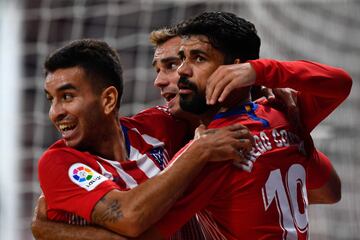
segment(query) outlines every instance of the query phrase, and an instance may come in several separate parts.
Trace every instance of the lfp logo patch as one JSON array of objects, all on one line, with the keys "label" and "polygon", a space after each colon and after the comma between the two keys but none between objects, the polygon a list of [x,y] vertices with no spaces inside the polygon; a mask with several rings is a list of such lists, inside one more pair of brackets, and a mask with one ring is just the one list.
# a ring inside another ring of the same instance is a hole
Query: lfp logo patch
[{"label": "lfp logo patch", "polygon": [[68,174],[71,181],[77,185],[87,190],[87,191],[91,191],[92,190],[101,183],[109,179],[107,179],[107,178],[102,175],[98,173],[88,166],[82,163],[74,163],[69,169]]}]

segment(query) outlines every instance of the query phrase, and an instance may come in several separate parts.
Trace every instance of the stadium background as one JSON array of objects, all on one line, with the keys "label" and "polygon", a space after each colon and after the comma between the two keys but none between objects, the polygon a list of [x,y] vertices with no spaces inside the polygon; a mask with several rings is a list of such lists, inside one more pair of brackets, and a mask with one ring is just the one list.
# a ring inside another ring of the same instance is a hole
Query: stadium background
[{"label": "stadium background", "polygon": [[161,0],[126,1],[104,0],[0,0],[0,127],[0,240],[32,239],[30,225],[34,205],[40,192],[37,176],[37,158],[58,136],[48,120],[47,112],[48,106],[43,93],[42,63],[49,52],[73,39],[84,38],[95,38],[104,39],[119,51],[125,71],[125,89],[121,110],[122,115],[131,115],[147,107],[162,103],[157,89],[153,87],[154,72],[151,66],[153,50],[148,41],[148,33],[155,28],[174,23],[204,11],[222,10],[233,12],[254,22],[262,39],[261,56],[287,60],[302,59],[313,60],[345,68],[355,80],[350,97],[313,133],[317,146],[331,158],[342,179],[343,196],[341,202],[334,205],[323,206],[315,205],[310,207],[310,218],[311,238],[317,240],[341,240],[360,239],[360,219],[359,168],[360,133],[359,126],[360,104],[359,84],[360,74],[360,0],[313,0],[263,0],[209,1]]}]

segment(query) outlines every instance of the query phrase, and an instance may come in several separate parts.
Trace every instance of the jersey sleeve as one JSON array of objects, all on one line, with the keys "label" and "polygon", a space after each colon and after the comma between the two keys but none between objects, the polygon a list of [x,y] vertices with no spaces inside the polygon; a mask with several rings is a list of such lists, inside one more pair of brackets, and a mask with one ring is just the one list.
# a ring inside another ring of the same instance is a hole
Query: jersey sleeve
[{"label": "jersey sleeve", "polygon": [[307,188],[310,189],[316,189],[322,187],[328,180],[331,172],[333,168],[331,163],[329,159],[326,155],[321,152],[317,150],[317,151],[314,152],[312,159],[309,160],[309,164],[308,164],[306,172],[307,172],[306,177],[307,175]]},{"label": "jersey sleeve", "polygon": [[176,118],[170,114],[167,108],[163,106],[158,106],[153,108],[147,109],[132,117],[132,118],[136,124],[136,128],[140,130],[142,134],[146,134],[150,136],[154,137],[160,140],[166,144],[170,156],[172,156],[189,141],[193,134],[193,131],[190,125],[184,121]]},{"label": "jersey sleeve", "polygon": [[305,128],[309,132],[332,112],[349,95],[352,83],[352,79],[344,70],[318,63],[307,61],[295,61],[287,62],[268,59],[258,59],[249,61],[256,72],[256,84],[265,86],[271,88],[292,88],[298,91],[298,102],[303,123]]},{"label": "jersey sleeve", "polygon": [[63,212],[74,213],[90,222],[91,222],[91,212],[95,205],[105,194],[114,189],[119,189],[119,187],[113,182],[97,172],[93,168],[89,166],[85,160],[73,153],[66,150],[57,149],[47,150],[41,158],[38,165],[38,172],[40,184],[48,206],[47,213],[49,219],[53,220],[66,221]]},{"label": "jersey sleeve", "polygon": [[221,187],[224,183],[226,176],[227,176],[226,171],[230,169],[230,165],[225,163],[209,163],[202,171],[183,195],[173,206],[162,219],[155,224],[155,227],[164,238],[171,236],[187,222],[191,219],[191,217],[211,203],[212,199],[221,191]]}]

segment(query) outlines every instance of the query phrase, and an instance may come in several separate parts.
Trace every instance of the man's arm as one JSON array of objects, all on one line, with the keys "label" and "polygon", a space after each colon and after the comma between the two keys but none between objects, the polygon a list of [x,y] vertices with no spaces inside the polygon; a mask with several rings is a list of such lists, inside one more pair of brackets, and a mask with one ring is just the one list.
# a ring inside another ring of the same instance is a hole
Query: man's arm
[{"label": "man's arm", "polygon": [[[317,151],[310,161],[307,171],[307,176],[312,188],[307,191],[309,204],[329,204],[338,202],[341,198],[341,181],[329,158],[324,154],[319,151]],[[297,101],[297,94],[295,90],[288,88],[269,89],[261,86],[260,95],[265,96],[273,107],[274,104],[279,107],[286,113],[289,120],[300,132],[302,128],[300,118],[299,107]]]},{"label": "man's arm", "polygon": [[[252,85],[256,83],[265,85],[268,87],[291,87],[303,92],[300,96],[306,100],[301,103],[303,108],[302,115],[308,116],[303,119],[303,123],[299,121],[301,112],[298,108],[299,106],[297,96],[293,90],[275,89],[276,97],[284,100],[282,97],[291,101],[285,100],[285,111],[293,125],[298,129],[303,129],[304,125],[309,132],[344,100],[350,92],[352,82],[350,77],[347,73],[340,69],[316,63],[304,61],[282,62],[274,60],[265,60],[259,59],[243,64],[224,65],[218,68],[209,79],[207,89],[207,96],[208,102],[213,104],[217,101],[224,101],[229,95],[229,93],[239,88]],[[326,156],[320,154],[320,158],[325,159],[323,162],[328,162],[329,170],[328,180],[321,185],[308,190],[309,204],[323,203],[333,203],[339,201],[341,197],[341,182],[335,170]],[[308,171],[309,179],[314,179],[323,171],[322,167],[316,165],[317,159],[312,159],[310,163],[315,171]],[[275,97],[271,96],[269,100],[273,101]]]},{"label": "man's arm", "polygon": [[[208,133],[193,141],[182,154],[178,155],[169,168],[158,176],[151,179],[132,190],[126,191],[110,190],[102,199],[97,202],[93,208],[91,216],[92,222],[118,233],[128,236],[136,236],[144,231],[162,216],[182,193],[186,187],[201,169],[208,160],[241,160],[242,156],[238,154],[238,150],[250,150],[252,146],[250,133],[246,128],[241,125],[234,125],[216,131],[208,130]],[[49,197],[61,194],[62,189],[56,190],[57,185],[44,186],[49,178],[53,178],[60,179],[64,178],[67,171],[61,175],[57,176],[60,172],[58,166],[55,172],[44,174],[50,170],[47,161],[41,160],[39,164],[39,178],[46,197],[47,197],[45,189],[53,192]],[[73,206],[74,198],[62,194],[60,198],[62,202],[66,199],[66,204],[61,204],[62,210],[74,213],[85,218],[81,213],[86,214],[86,212],[77,212],[78,208]],[[89,192],[82,191],[75,194],[89,194]],[[63,160],[59,159],[59,164],[64,164]],[[42,179],[42,175],[47,176],[47,178]]]},{"label": "man's arm", "polygon": [[307,183],[308,194],[308,199],[310,204],[327,204],[339,202],[341,198],[341,182],[339,177],[337,173],[327,156],[319,151],[314,153],[313,157],[310,161],[307,169],[307,178],[308,184]]},{"label": "man's arm", "polygon": [[330,174],[329,179],[323,186],[317,189],[312,189],[308,190],[308,196],[309,204],[330,204],[339,202],[341,198],[341,182],[338,175],[337,175],[336,171],[332,171]]},{"label": "man's arm", "polygon": [[314,62],[306,61],[290,61],[286,62],[268,59],[251,60],[250,63],[256,72],[256,84],[260,84],[273,88],[280,88],[287,87],[292,88],[298,91],[298,100],[304,128],[309,132],[324,119],[337,107],[346,99],[350,92],[352,81],[351,77],[342,69]]},{"label": "man's arm", "polygon": [[38,202],[34,212],[34,215],[31,226],[33,235],[36,240],[74,240],[72,239],[83,240],[104,239],[109,240],[125,240],[126,238],[112,232],[103,228],[94,226],[84,226],[72,225],[64,223],[52,221],[48,220],[46,216],[46,205],[45,198],[42,194],[38,200]]},{"label": "man's arm", "polygon": [[125,192],[114,190],[105,195],[96,205],[92,214],[92,221],[97,224],[125,236],[136,237],[160,219],[169,209],[182,194],[189,184],[209,160],[241,160],[242,158],[237,151],[241,149],[248,151],[252,148],[249,131],[241,125],[235,125],[214,131],[209,129],[209,134],[204,135],[190,143],[182,153],[176,157],[169,167],[156,177],[149,180],[137,187],[129,191]]},{"label": "man's arm", "polygon": [[347,97],[350,92],[352,81],[351,77],[342,69],[314,62],[306,61],[279,61],[271,59],[258,59],[244,63],[220,66],[210,77],[207,83],[206,95],[209,104],[213,104],[219,101],[224,101],[229,94],[236,89],[255,85],[262,85],[271,88],[291,88],[299,91],[299,96],[300,114],[308,116],[302,119],[304,126],[309,133],[319,123],[325,118]]}]

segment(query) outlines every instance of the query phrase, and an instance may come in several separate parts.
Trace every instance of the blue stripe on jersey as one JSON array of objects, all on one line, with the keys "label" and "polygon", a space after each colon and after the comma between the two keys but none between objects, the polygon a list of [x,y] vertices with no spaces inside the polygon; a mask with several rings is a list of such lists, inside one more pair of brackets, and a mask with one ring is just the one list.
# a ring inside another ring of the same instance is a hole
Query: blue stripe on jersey
[{"label": "blue stripe on jersey", "polygon": [[258,106],[256,103],[252,102],[248,102],[241,105],[230,109],[226,112],[222,112],[215,115],[214,120],[222,118],[230,117],[230,116],[242,114],[246,114],[252,119],[256,121],[260,121],[263,125],[264,127],[268,127],[270,126],[268,121],[266,119],[260,118],[256,116],[255,111],[258,107]]},{"label": "blue stripe on jersey", "polygon": [[124,126],[120,124],[121,127],[124,135],[126,147],[127,153],[127,157],[129,157],[130,153],[130,143],[128,135],[128,129]]}]

